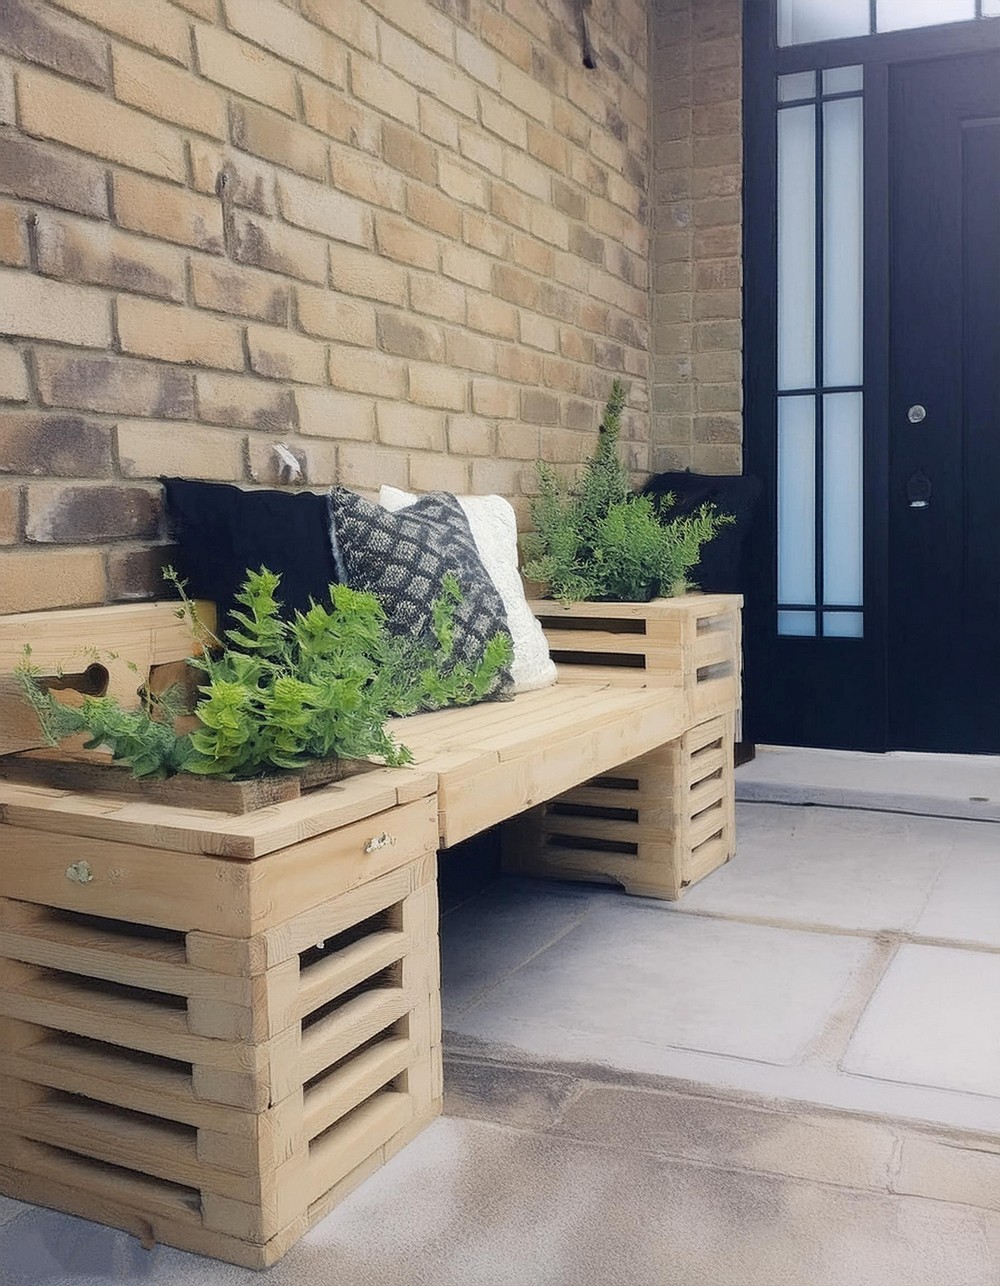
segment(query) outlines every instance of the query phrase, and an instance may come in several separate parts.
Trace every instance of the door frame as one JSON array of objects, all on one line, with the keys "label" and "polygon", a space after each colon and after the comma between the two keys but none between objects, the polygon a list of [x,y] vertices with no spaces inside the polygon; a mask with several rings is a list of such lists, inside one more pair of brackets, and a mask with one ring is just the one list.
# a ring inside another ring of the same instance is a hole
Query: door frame
[{"label": "door frame", "polygon": [[[884,750],[889,747],[888,698],[890,333],[889,328],[889,78],[893,65],[1000,50],[1000,18],[976,18],[953,24],[778,48],[776,36],[778,0],[743,0],[744,175],[743,196],[744,324],[744,471],[761,477],[764,489],[753,544],[755,578],[747,594],[747,669],[746,732],[749,740],[770,741],[766,674],[800,674],[803,690],[823,664],[846,666],[865,657],[871,689],[877,696],[866,737],[836,736],[829,744],[845,749]],[[779,637],[777,628],[777,77],[784,74],[851,65],[864,66],[864,452],[864,644],[852,639]]]}]

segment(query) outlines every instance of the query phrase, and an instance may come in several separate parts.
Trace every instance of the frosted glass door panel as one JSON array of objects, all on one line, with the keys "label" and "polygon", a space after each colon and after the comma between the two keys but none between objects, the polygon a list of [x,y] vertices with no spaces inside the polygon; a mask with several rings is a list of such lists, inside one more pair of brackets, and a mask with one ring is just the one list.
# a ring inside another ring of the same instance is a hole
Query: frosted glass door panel
[{"label": "frosted glass door panel", "polygon": [[812,71],[785,75],[778,77],[778,93],[779,101],[783,103],[804,99],[813,99],[816,95],[816,84],[817,72]]},{"label": "frosted glass door panel", "polygon": [[868,35],[870,31],[870,13],[868,0],[779,0],[778,17],[778,43],[783,46],[855,36]]},{"label": "frosted glass door panel", "polygon": [[815,398],[809,397],[779,398],[778,417],[778,599],[780,603],[806,605],[815,603],[815,524],[816,518],[815,471]]},{"label": "frosted glass door panel", "polygon": [[975,0],[878,0],[876,13],[877,31],[883,32],[971,20],[976,17]]},{"label": "frosted glass door panel", "polygon": [[829,69],[825,70],[822,74],[823,94],[832,94],[859,91],[863,90],[863,66],[853,66]]},{"label": "frosted glass door panel", "polygon": [[823,632],[826,637],[855,638],[863,638],[863,614],[859,612],[842,613],[826,612],[823,616]]},{"label": "frosted glass door panel", "polygon": [[854,606],[863,603],[863,401],[861,393],[826,395],[824,400],[823,463],[823,569],[823,603],[830,606]]},{"label": "frosted glass door panel", "polygon": [[778,381],[780,389],[788,390],[814,387],[816,379],[816,307],[815,284],[816,228],[816,186],[815,179],[816,127],[815,106],[783,108],[778,115],[778,312],[780,320],[778,347]]},{"label": "frosted glass door panel", "polygon": [[778,611],[778,633],[785,636],[811,637],[816,635],[816,613],[812,611]]},{"label": "frosted glass door panel", "polygon": [[863,323],[863,106],[861,97],[824,103],[824,384],[829,387],[857,385],[862,382]]}]

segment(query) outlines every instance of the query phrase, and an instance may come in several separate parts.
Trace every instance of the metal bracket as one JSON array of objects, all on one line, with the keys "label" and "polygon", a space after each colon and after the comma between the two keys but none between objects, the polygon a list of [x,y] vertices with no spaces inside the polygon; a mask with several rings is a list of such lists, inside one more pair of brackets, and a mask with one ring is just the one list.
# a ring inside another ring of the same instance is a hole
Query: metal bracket
[{"label": "metal bracket", "polygon": [[592,0],[579,0],[579,7],[583,56],[583,65],[589,69],[595,69],[597,65],[596,54],[591,40],[588,15]]}]

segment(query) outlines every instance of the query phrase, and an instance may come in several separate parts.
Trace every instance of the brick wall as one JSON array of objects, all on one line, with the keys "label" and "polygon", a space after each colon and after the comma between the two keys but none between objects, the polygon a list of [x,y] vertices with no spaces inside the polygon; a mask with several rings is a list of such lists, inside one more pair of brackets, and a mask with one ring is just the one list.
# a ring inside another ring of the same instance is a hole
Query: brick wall
[{"label": "brick wall", "polygon": [[652,466],[657,470],[690,468],[708,473],[738,473],[741,469],[742,414],[741,297],[741,189],[742,177],[741,0],[652,0],[652,64],[657,70],[651,81],[652,128],[654,141],[653,208],[653,277]]},{"label": "brick wall", "polygon": [[274,442],[289,445],[313,488],[336,481],[371,492],[379,483],[507,494],[524,510],[537,456],[569,465],[590,451],[599,410],[617,373],[631,384],[625,443],[636,472],[649,465],[649,383],[647,10],[645,0],[594,0],[590,14],[599,68],[583,69],[575,0],[0,0],[0,612],[98,602],[156,593],[165,537],[156,477],[166,474],[270,484],[279,481]]}]

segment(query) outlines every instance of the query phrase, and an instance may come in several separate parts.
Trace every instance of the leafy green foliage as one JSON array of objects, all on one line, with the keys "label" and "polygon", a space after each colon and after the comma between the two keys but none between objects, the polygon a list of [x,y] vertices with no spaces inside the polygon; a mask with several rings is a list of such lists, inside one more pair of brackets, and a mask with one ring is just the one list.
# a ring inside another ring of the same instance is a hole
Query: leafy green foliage
[{"label": "leafy green foliage", "polygon": [[86,698],[78,709],[60,704],[44,687],[28,656],[17,673],[26,696],[38,713],[45,734],[53,744],[81,730],[90,733],[89,749],[104,745],[138,777],[161,777],[183,772],[243,779],[278,769],[297,769],[315,760],[334,757],[379,759],[392,766],[411,762],[411,753],[384,730],[391,715],[475,702],[496,694],[513,655],[509,635],[497,634],[474,665],[454,661],[454,616],[462,597],[457,579],[448,575],[433,606],[433,643],[398,638],[389,633],[383,608],[373,595],[332,584],[330,607],[315,604],[289,621],[280,618],[279,577],[264,568],[246,575],[225,647],[201,625],[178,577],[170,570],[166,575],[182,595],[182,609],[206,651],[189,661],[204,677],[195,711],[200,726],[181,736],[173,728],[178,711],[170,694],[146,700],[141,710],[128,711],[109,698]]},{"label": "leafy green foliage", "polygon": [[733,519],[706,504],[690,517],[670,519],[669,510],[675,500],[669,494],[658,501],[632,493],[628,473],[618,451],[625,394],[621,380],[615,380],[606,406],[595,451],[574,484],[568,483],[549,463],[538,462],[540,492],[532,508],[534,531],[525,538],[525,576],[547,586],[554,597],[565,600],[645,601],[660,595],[679,594],[689,587],[689,574],[697,565],[703,545]]}]

